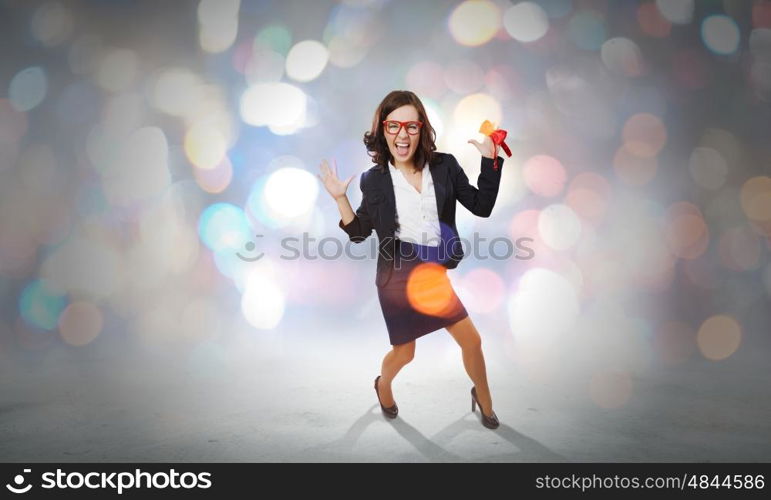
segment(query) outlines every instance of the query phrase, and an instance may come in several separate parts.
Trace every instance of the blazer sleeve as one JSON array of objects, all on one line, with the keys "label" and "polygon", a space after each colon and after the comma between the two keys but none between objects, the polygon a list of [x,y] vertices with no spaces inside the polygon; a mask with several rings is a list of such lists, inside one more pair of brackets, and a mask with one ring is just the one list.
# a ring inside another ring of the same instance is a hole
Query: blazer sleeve
[{"label": "blazer sleeve", "polygon": [[498,155],[498,170],[493,169],[493,159],[482,156],[480,173],[477,182],[478,188],[471,185],[466,174],[454,156],[450,155],[451,160],[450,165],[457,200],[472,213],[480,217],[489,217],[495,204],[499,188],[503,163],[503,158]]},{"label": "blazer sleeve", "polygon": [[359,207],[355,212],[353,220],[347,224],[343,224],[342,219],[339,220],[339,227],[345,231],[348,235],[350,240],[355,243],[363,242],[372,232],[374,227],[371,217],[367,210],[367,195],[364,189],[364,180],[366,172],[361,174],[360,183],[360,188],[362,192],[362,199]]}]

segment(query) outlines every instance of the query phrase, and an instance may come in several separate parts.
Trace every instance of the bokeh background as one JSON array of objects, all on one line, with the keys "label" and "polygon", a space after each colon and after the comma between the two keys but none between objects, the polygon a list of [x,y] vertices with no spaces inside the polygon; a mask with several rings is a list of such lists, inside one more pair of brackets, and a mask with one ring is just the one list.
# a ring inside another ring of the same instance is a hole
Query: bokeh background
[{"label": "bokeh background", "polygon": [[[0,9],[0,351],[2,458],[7,460],[150,459],[175,460],[766,460],[771,459],[769,412],[771,263],[771,2],[758,0],[553,1],[214,1],[160,2],[121,0],[37,1],[1,0]],[[480,219],[459,208],[460,236],[487,240],[449,276],[482,334],[497,413],[506,426],[506,450],[482,451],[447,430],[429,439],[439,413],[453,423],[467,405],[467,384],[458,348],[444,331],[420,339],[417,356],[394,384],[403,415],[426,413],[424,426],[396,428],[410,447],[389,439],[376,413],[353,422],[373,401],[371,382],[389,345],[374,286],[376,237],[354,247],[338,227],[339,213],[315,175],[322,159],[335,160],[341,177],[355,174],[348,197],[359,206],[358,175],[372,165],[361,140],[381,99],[393,89],[411,89],[423,100],[436,131],[438,149],[456,155],[473,183],[479,171],[479,152],[468,143],[486,118],[507,130],[513,156],[505,159],[500,194],[491,218]],[[516,258],[507,242],[532,237],[533,259]],[[447,380],[459,387],[453,400],[441,387]]]}]

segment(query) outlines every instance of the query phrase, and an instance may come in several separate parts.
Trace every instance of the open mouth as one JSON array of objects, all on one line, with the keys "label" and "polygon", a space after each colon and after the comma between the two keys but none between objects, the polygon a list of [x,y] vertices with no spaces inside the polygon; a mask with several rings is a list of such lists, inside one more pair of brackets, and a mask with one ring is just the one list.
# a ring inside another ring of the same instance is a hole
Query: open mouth
[{"label": "open mouth", "polygon": [[408,154],[409,150],[409,143],[405,143],[397,142],[395,144],[395,148],[397,152],[400,156],[405,156]]}]

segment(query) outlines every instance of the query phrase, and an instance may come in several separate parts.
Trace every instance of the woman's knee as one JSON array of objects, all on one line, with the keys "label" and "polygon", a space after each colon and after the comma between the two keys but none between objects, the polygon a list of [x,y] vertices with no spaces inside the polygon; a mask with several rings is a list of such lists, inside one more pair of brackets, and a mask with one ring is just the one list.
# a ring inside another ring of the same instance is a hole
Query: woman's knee
[{"label": "woman's knee", "polygon": [[466,335],[461,346],[464,349],[478,350],[481,349],[482,342],[481,337],[475,329],[473,332]]},{"label": "woman's knee", "polygon": [[404,344],[394,345],[393,348],[395,355],[401,362],[406,364],[413,360],[415,351],[415,340]]},{"label": "woman's knee", "polygon": [[463,350],[476,350],[481,349],[481,337],[476,328],[470,320],[467,318],[448,328],[448,331]]}]

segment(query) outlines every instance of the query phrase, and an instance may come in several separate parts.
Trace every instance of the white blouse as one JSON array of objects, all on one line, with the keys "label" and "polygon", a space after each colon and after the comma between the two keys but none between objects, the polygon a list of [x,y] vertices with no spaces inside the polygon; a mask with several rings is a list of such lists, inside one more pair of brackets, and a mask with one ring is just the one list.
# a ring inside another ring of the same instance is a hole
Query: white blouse
[{"label": "white blouse", "polygon": [[395,195],[397,228],[394,235],[401,240],[417,244],[437,247],[440,243],[441,234],[433,179],[427,162],[424,166],[422,173],[422,185],[420,194],[409,182],[400,171],[389,162],[389,167]]}]

